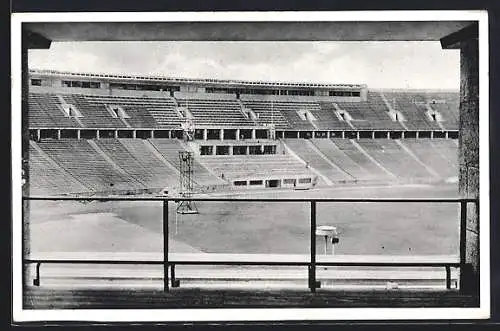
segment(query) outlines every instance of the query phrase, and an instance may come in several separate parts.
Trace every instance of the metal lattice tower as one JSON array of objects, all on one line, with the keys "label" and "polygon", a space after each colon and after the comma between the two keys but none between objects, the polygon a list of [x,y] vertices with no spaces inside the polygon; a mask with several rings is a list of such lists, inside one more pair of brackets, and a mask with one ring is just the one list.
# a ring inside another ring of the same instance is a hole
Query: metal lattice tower
[{"label": "metal lattice tower", "polygon": [[[191,198],[193,191],[194,187],[194,183],[193,158],[192,153],[187,151],[179,151],[180,173],[180,193],[181,197]],[[184,214],[197,214],[198,212],[197,208],[194,201],[185,201],[181,200],[177,207],[177,213]]]}]

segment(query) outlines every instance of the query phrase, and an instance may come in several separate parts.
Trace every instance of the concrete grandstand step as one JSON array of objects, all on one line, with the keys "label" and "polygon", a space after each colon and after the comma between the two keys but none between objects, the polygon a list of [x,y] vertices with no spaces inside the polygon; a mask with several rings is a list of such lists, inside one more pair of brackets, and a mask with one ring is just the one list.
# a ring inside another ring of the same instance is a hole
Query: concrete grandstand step
[{"label": "concrete grandstand step", "polygon": [[393,179],[397,179],[397,176],[396,176],[384,167],[377,161],[366,151],[354,140],[351,140],[352,144],[364,155],[369,159],[382,170]]},{"label": "concrete grandstand step", "polygon": [[335,163],[345,172],[358,180],[369,179],[372,177],[368,171],[359,164],[353,160],[343,151],[330,139],[313,139],[312,141],[315,145],[330,161]]},{"label": "concrete grandstand step", "polygon": [[338,170],[339,172],[344,173],[351,179],[355,179],[355,177],[350,174],[333,162],[327,157],[326,157],[320,149],[316,147],[314,143],[312,141],[308,140],[307,142],[309,147],[313,150],[319,155],[328,163],[334,168]]},{"label": "concrete grandstand step", "polygon": [[287,144],[284,140],[281,140],[282,143],[284,148],[285,149],[287,154],[291,155],[295,158],[305,166],[308,166],[308,170],[309,169],[314,173],[321,178],[323,182],[325,182],[328,186],[332,186],[333,184],[332,180],[313,167],[312,167],[303,159],[289,146]]},{"label": "concrete grandstand step", "polygon": [[163,156],[151,142],[150,140],[143,140],[144,146],[146,148],[152,152],[156,157],[159,160],[172,171],[173,171],[178,174],[180,172],[179,171],[176,167],[166,160]]},{"label": "concrete grandstand step", "polygon": [[128,173],[115,163],[94,141],[90,140],[88,140],[88,144],[100,155],[117,171],[123,175],[127,177]]},{"label": "concrete grandstand step", "polygon": [[[69,193],[80,193],[87,192],[91,190],[84,182],[80,181],[68,171],[55,161],[44,151],[38,146],[36,142],[30,140],[30,147],[34,149],[38,155],[48,162],[50,166],[56,170],[55,172],[47,168],[37,167],[37,169],[33,171],[33,167],[37,165],[34,160],[35,155],[30,155],[30,164],[29,166],[33,176],[34,176],[36,172],[41,172],[45,176],[52,177],[52,184],[54,180],[60,180],[61,184],[60,186],[53,187],[49,188],[45,188],[44,192],[46,191],[52,193],[51,190],[60,190],[64,192],[69,189],[70,190],[75,189],[76,192],[69,191]],[[38,178],[30,177],[30,182],[35,182]],[[64,183],[64,187],[62,187],[62,183]]]},{"label": "concrete grandstand step", "polygon": [[395,140],[396,143],[407,153],[417,162],[421,165],[434,177],[438,179],[440,178],[439,174],[431,167],[418,158],[411,150],[411,149],[406,146],[401,140]]}]

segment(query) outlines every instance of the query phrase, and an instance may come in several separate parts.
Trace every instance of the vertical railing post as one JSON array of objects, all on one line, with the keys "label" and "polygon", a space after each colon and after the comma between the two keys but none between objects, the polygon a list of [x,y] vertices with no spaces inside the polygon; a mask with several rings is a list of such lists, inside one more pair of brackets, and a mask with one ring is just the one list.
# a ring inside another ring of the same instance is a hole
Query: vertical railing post
[{"label": "vertical railing post", "polygon": [[461,292],[466,291],[466,288],[469,281],[468,279],[469,267],[466,263],[467,234],[467,211],[468,203],[465,199],[460,202],[460,245],[459,249],[460,259],[460,266],[459,289]]},{"label": "vertical railing post", "polygon": [[310,290],[314,293],[316,290],[316,234],[315,236],[316,230],[316,201],[311,200],[310,213],[310,258],[309,271],[308,275],[309,285]]},{"label": "vertical railing post", "polygon": [[35,266],[35,277],[33,281],[33,285],[36,286],[40,286],[40,271],[41,263],[39,262],[37,262]]},{"label": "vertical railing post", "polygon": [[448,264],[446,267],[445,265],[446,279],[446,289],[451,289],[451,268]]},{"label": "vertical railing post", "polygon": [[462,269],[466,261],[466,238],[467,216],[467,202],[465,201],[461,201],[460,204],[460,238],[459,249],[460,263]]},{"label": "vertical railing post", "polygon": [[163,278],[164,284],[163,282],[164,291],[169,291],[169,282],[168,271],[169,265],[168,254],[169,246],[168,248],[169,238],[169,228],[168,223],[169,211],[168,206],[169,200],[163,200],[163,223],[162,227],[163,231]]}]

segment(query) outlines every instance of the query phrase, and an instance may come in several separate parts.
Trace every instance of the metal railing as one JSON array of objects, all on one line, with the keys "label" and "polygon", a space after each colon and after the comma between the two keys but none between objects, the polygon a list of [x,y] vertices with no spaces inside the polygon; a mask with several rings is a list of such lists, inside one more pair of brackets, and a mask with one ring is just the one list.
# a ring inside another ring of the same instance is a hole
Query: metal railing
[{"label": "metal railing", "polygon": [[[316,278],[316,266],[383,267],[444,267],[446,274],[446,288],[451,289],[451,268],[463,268],[466,264],[466,240],[467,206],[470,202],[479,205],[479,199],[467,198],[410,199],[352,198],[289,199],[237,198],[189,198],[155,197],[133,197],[129,196],[111,197],[92,197],[84,199],[76,197],[62,196],[32,196],[23,198],[23,202],[28,201],[99,201],[103,202],[112,201],[155,201],[162,202],[163,206],[162,214],[163,260],[116,260],[94,259],[58,259],[28,258],[23,256],[23,265],[36,264],[35,278],[33,282],[35,286],[40,286],[40,264],[95,264],[128,265],[140,264],[149,265],[163,265],[163,287],[165,291],[169,291],[169,280],[172,287],[177,287],[181,284],[175,276],[175,265],[219,265],[276,266],[304,266],[308,268],[308,285],[311,292],[315,292],[321,285]],[[425,262],[421,261],[407,262],[393,261],[388,262],[378,261],[316,261],[316,216],[318,203],[436,203],[459,204],[460,210],[459,262],[453,261]],[[169,202],[181,202],[179,201],[232,202],[274,202],[285,203],[310,202],[310,253],[308,261],[284,260],[277,261],[233,260],[195,260],[169,259]],[[23,232],[23,243],[25,238]]]}]

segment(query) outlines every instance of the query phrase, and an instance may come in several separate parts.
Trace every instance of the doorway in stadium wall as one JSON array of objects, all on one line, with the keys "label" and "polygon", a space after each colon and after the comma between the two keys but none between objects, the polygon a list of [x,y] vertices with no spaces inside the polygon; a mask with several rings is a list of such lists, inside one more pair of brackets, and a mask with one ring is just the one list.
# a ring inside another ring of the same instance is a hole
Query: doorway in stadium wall
[{"label": "doorway in stadium wall", "polygon": [[280,182],[282,181],[275,179],[265,180],[265,186],[271,188],[276,188],[280,187]]}]

